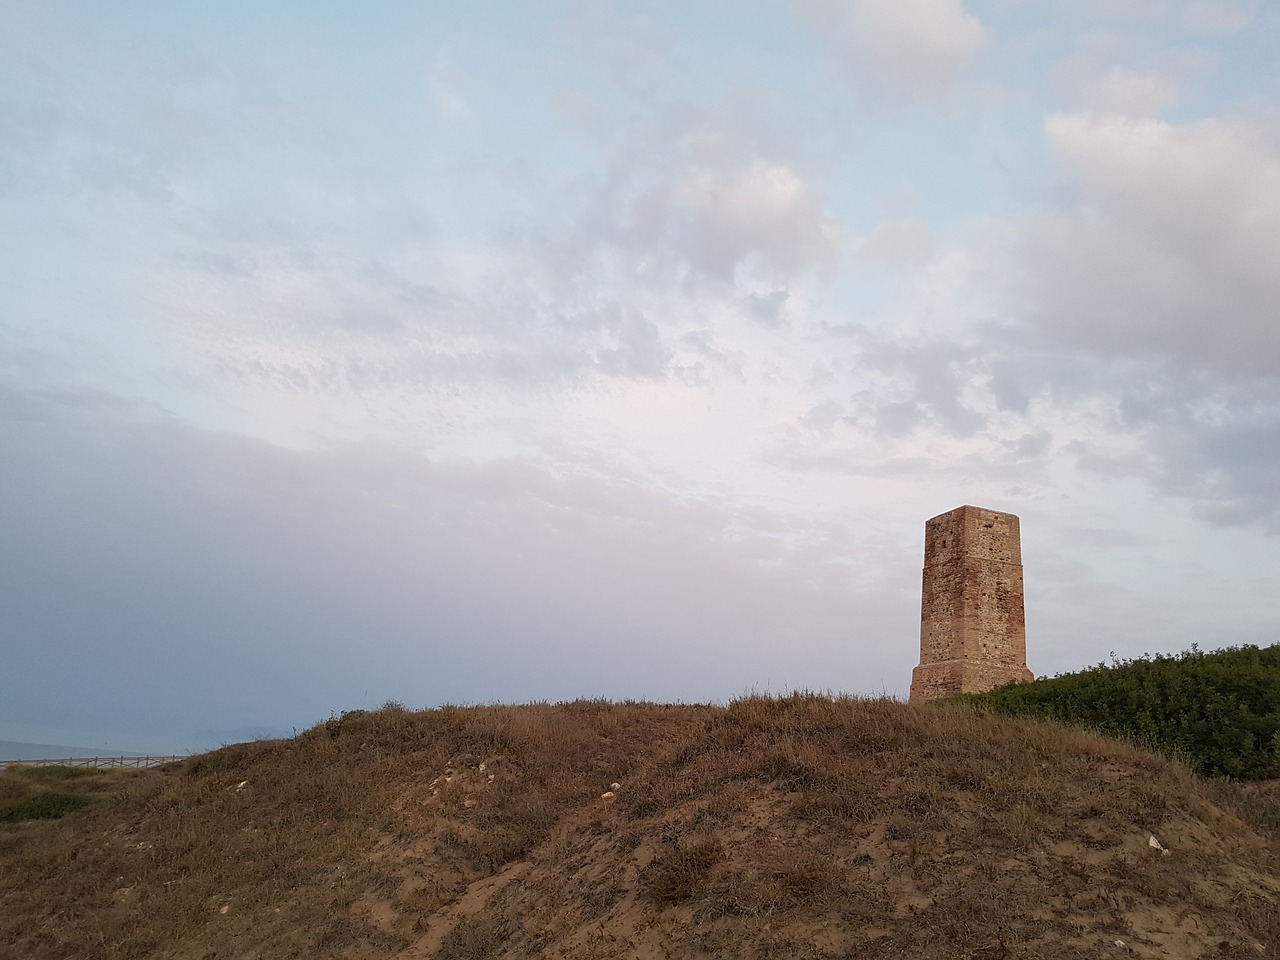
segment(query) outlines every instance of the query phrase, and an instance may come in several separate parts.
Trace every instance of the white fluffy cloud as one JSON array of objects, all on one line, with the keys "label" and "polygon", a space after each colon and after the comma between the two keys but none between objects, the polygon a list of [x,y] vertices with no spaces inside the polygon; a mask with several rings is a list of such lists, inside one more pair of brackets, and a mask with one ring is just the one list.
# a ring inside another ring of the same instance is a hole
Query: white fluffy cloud
[{"label": "white fluffy cloud", "polygon": [[1049,117],[1045,131],[1076,198],[1070,207],[1037,223],[1029,238],[1037,322],[1055,338],[1107,352],[1166,358],[1227,372],[1280,377],[1280,330],[1273,306],[1280,301],[1280,272],[1274,268],[1280,241],[1280,150],[1259,126],[1237,120],[1209,120],[1185,125],[1072,115]]},{"label": "white fluffy cloud", "polygon": [[881,92],[890,84],[912,94],[935,95],[944,91],[960,70],[966,66],[989,41],[989,33],[977,17],[965,11],[962,0],[795,0],[794,8],[823,31],[838,48],[846,68],[860,85],[871,84]]},{"label": "white fluffy cloud", "polygon": [[936,241],[926,222],[920,217],[911,216],[883,222],[867,235],[859,239],[856,248],[858,256],[866,260],[882,262],[894,266],[899,266],[924,260],[933,253]]},{"label": "white fluffy cloud", "polygon": [[1156,117],[1178,101],[1178,83],[1169,74],[1153,71],[1137,71],[1119,67],[1114,67],[1088,81],[1081,92],[1084,104],[1087,108],[1100,114],[1135,117]]},{"label": "white fluffy cloud", "polygon": [[822,196],[807,186],[790,167],[758,160],[747,166],[727,174],[702,169],[691,173],[674,186],[672,197],[678,235],[676,241],[687,257],[708,273],[731,280],[735,266],[755,254],[768,264],[789,271],[831,262],[836,252],[839,225],[823,210]]},{"label": "white fluffy cloud", "polygon": [[[1044,124],[1048,143],[1060,165],[1059,208],[1033,221],[1021,236],[1022,278],[1020,313],[1027,325],[1010,340],[1017,379],[1014,397],[1051,397],[1058,408],[1088,412],[1083,429],[1064,448],[1086,472],[1113,478],[1140,478],[1157,491],[1185,500],[1199,517],[1220,525],[1254,525],[1280,530],[1271,482],[1278,464],[1275,441],[1280,426],[1280,329],[1273,306],[1280,298],[1275,252],[1280,246],[1280,146],[1265,125],[1230,117],[1180,124],[1093,114],[1052,115]],[[1050,358],[1039,385],[1026,372],[1037,353]]]}]

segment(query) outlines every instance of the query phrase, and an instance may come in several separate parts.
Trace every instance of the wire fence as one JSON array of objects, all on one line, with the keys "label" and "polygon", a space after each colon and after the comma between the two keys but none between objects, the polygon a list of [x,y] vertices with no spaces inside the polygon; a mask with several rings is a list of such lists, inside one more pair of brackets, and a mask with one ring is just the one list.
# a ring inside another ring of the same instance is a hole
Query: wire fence
[{"label": "wire fence", "polygon": [[40,767],[58,766],[63,767],[108,768],[148,768],[187,759],[187,755],[177,755],[155,756],[141,756],[87,757],[29,759],[23,760],[0,760],[0,770],[16,765]]}]

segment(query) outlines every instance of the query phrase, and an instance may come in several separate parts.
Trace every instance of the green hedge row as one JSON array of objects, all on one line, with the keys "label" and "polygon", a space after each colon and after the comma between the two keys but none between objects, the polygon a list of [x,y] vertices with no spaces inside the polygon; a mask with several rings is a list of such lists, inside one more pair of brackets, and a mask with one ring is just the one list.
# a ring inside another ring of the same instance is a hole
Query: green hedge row
[{"label": "green hedge row", "polygon": [[1116,659],[1079,672],[1003,687],[988,693],[954,698],[1010,715],[1033,716],[1066,724],[1085,726],[1179,756],[1206,775],[1250,779],[1280,778],[1280,648],[1279,644],[1263,648],[1249,645],[1207,653],[1195,648],[1177,655],[1144,656],[1127,662]]}]

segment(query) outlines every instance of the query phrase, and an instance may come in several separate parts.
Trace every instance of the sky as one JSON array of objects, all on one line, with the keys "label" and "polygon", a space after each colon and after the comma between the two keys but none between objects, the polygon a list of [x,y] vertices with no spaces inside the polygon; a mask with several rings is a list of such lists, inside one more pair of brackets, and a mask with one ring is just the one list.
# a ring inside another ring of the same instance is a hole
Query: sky
[{"label": "sky", "polygon": [[0,0],[0,739],[170,753],[301,730],[345,709],[597,698],[705,702],[802,689],[905,698],[918,653],[924,521],[965,503],[1021,516],[1029,667],[1039,676],[1144,654],[1280,640],[1280,5],[1246,0],[627,0],[137,3]]}]

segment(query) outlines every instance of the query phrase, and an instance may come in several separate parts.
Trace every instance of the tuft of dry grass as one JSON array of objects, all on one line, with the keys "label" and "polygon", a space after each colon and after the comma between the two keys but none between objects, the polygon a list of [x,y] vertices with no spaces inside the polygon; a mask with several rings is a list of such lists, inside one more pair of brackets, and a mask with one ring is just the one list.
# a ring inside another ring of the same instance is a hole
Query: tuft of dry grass
[{"label": "tuft of dry grass", "polygon": [[444,957],[595,957],[607,952],[639,957],[1079,957],[1104,955],[1120,939],[1131,957],[1278,956],[1280,851],[1275,800],[1269,793],[1202,781],[1184,767],[1095,734],[946,707],[912,707],[897,702],[800,694],[743,698],[726,707],[584,702],[409,710],[397,704],[337,715],[292,739],[230,746],[161,770],[51,783],[14,771],[0,776],[0,806],[45,792],[94,793],[94,803],[57,821],[0,823],[0,942],[28,958]]}]

